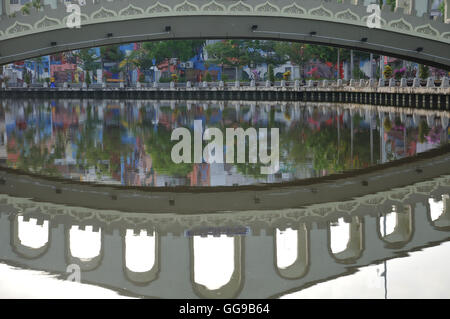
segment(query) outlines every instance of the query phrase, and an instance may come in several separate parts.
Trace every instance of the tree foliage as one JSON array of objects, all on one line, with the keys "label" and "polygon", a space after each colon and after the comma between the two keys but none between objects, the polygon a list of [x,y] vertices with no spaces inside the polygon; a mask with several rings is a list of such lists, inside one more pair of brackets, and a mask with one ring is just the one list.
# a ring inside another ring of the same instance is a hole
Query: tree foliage
[{"label": "tree foliage", "polygon": [[101,65],[99,61],[99,57],[96,55],[94,50],[92,49],[82,49],[78,52],[74,54],[78,59],[78,63],[80,63],[83,69],[87,71],[94,71],[100,68]]},{"label": "tree foliage", "polygon": [[177,58],[183,61],[188,60],[194,56],[197,52],[204,44],[205,40],[164,40],[166,41],[161,41],[145,42],[143,45],[144,52],[146,52],[147,56],[150,60],[155,59],[157,64],[169,58]]}]

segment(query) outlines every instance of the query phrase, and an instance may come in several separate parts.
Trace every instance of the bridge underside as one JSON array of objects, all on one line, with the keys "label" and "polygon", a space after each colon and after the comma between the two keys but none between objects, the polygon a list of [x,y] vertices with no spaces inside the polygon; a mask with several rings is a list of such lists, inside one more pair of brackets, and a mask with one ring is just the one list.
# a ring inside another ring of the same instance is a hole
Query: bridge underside
[{"label": "bridge underside", "polygon": [[[176,39],[192,39],[196,38],[213,39],[240,38],[296,41],[356,49],[405,59],[441,68],[450,71],[450,55],[449,44],[444,42],[381,29],[364,28],[357,25],[345,24],[328,21],[270,16],[260,16],[192,15],[190,16],[175,16],[134,19],[82,25],[79,29],[63,28],[6,39],[0,42],[0,65],[29,58],[70,50],[114,44],[145,41]],[[171,27],[171,32],[165,32],[166,25]],[[252,30],[252,26],[257,26],[256,30]],[[416,50],[422,48],[421,53]]]}]

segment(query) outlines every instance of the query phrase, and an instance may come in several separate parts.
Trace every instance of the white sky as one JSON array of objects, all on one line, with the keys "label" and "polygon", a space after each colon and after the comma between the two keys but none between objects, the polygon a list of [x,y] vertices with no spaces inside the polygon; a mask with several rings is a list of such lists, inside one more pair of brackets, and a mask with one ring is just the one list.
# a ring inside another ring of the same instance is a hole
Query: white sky
[{"label": "white sky", "polygon": [[[408,257],[395,259],[387,261],[387,284],[388,298],[450,298],[450,242],[446,242],[439,246],[428,248],[424,250],[410,253]],[[357,273],[318,284],[298,292],[288,294],[282,297],[289,299],[330,298],[349,298],[354,299],[377,298],[384,298],[384,277],[379,276],[384,272],[384,264],[368,266],[360,269]]]},{"label": "white sky", "polygon": [[194,256],[194,281],[205,286],[209,289],[217,289],[228,283],[234,270],[234,238],[223,235],[219,237],[214,237],[211,235],[207,237],[193,236]]},{"label": "white sky", "polygon": [[127,229],[125,241],[125,254],[126,266],[130,271],[139,272],[145,272],[151,270],[153,267],[155,262],[156,244],[154,233],[147,235],[146,231],[141,231],[139,235],[134,235],[133,230]]},{"label": "white sky", "polygon": [[442,200],[438,201],[434,201],[434,199],[430,198],[428,201],[430,206],[430,210],[431,220],[434,221],[437,219],[443,214],[444,204]]},{"label": "white sky", "polygon": [[72,256],[79,258],[83,260],[89,260],[96,257],[100,254],[101,248],[101,229],[97,232],[93,231],[92,226],[86,226],[85,230],[81,230],[78,226],[72,226],[69,233],[70,251]]},{"label": "white sky", "polygon": [[23,215],[18,215],[18,237],[22,245],[32,248],[36,249],[44,246],[48,242],[49,238],[49,221],[44,221],[43,225],[37,225],[37,219],[31,218],[27,223],[23,219]]},{"label": "white sky", "polygon": [[0,264],[0,299],[18,298],[35,298],[44,299],[48,298],[57,299],[73,298],[77,299],[82,298],[106,298],[110,299],[121,298],[129,298],[122,296],[111,290],[92,285],[84,284],[58,279],[54,276],[42,271],[28,270],[17,268],[4,264]]},{"label": "white sky", "polygon": [[345,222],[343,218],[339,218],[336,224],[332,224],[330,227],[330,239],[331,251],[335,254],[343,251],[346,249],[348,242],[350,238],[350,224]]},{"label": "white sky", "polygon": [[279,269],[284,269],[292,265],[296,260],[298,256],[298,231],[293,229],[289,228],[283,231],[282,231],[277,228],[276,231],[276,241],[277,261],[277,265]]}]

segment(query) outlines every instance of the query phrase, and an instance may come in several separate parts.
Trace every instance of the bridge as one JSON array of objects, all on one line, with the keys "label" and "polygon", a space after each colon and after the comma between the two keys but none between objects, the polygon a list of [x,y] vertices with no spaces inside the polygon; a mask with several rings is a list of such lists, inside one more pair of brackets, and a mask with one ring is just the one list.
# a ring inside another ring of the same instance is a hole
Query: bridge
[{"label": "bridge", "polygon": [[[236,212],[218,215],[213,214],[173,215],[127,213],[116,211],[102,211],[36,201],[0,194],[0,261],[21,268],[40,270],[66,278],[69,274],[66,270],[69,264],[78,264],[81,270],[81,282],[109,288],[126,295],[165,298],[271,298],[302,290],[315,284],[351,274],[358,268],[403,256],[409,252],[437,245],[449,241],[450,219],[450,174],[400,188],[396,188],[362,196],[347,201],[308,205],[302,209]],[[210,242],[223,248],[217,257],[220,263],[228,265],[225,271],[214,267],[214,249],[205,247],[204,242]],[[203,232],[228,232],[228,236],[199,236]],[[218,281],[202,276],[205,269]],[[344,236],[337,236],[336,227],[342,227]],[[390,230],[384,227],[386,223],[390,224]],[[137,266],[144,259],[144,265]]]},{"label": "bridge", "polygon": [[345,0],[339,2],[335,0],[200,0],[129,0],[125,1],[103,0],[88,0],[81,8],[81,28],[67,28],[68,14],[64,0],[46,0],[39,10],[31,8],[29,14],[13,12],[8,0],[1,0],[0,35],[0,65],[33,57],[69,50],[121,43],[171,39],[204,38],[215,39],[232,38],[269,39],[296,41],[357,49],[406,59],[450,70],[450,9],[450,0],[445,0],[445,14],[443,18],[430,19],[431,0],[398,0],[394,11],[385,4],[381,10],[379,27],[369,28],[367,22],[373,13],[367,11],[367,4],[375,1]]}]

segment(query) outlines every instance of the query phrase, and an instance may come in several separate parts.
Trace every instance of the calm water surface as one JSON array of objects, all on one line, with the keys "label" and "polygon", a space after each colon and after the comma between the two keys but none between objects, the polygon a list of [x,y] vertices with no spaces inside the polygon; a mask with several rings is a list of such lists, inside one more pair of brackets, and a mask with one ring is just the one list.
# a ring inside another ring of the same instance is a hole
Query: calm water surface
[{"label": "calm water surface", "polygon": [[[371,166],[410,156],[448,143],[448,112],[425,112],[415,113],[411,110],[376,107],[360,107],[344,105],[289,103],[280,104],[269,102],[248,103],[232,102],[211,103],[205,102],[104,101],[56,100],[29,101],[25,100],[4,101],[1,111],[2,133],[2,153],[3,165],[29,172],[84,181],[135,186],[231,186],[279,182],[318,177]],[[178,127],[185,127],[193,134],[195,120],[202,120],[203,129],[215,127],[221,129],[224,135],[226,128],[279,128],[280,142],[279,158],[280,168],[276,174],[261,175],[261,163],[232,163],[228,164],[188,163],[175,164],[171,158],[171,150],[176,141],[171,141],[172,131]]]},{"label": "calm water surface", "polygon": [[[441,175],[394,189],[387,184],[383,191],[342,201],[274,211],[263,210],[227,212],[218,214],[136,213],[71,206],[0,193],[0,298],[311,298],[450,298],[450,171]],[[347,105],[257,102],[234,102],[214,103],[148,101],[8,100],[0,103],[0,157],[2,166],[19,170],[23,173],[59,177],[68,180],[135,186],[230,186],[280,182],[319,177],[380,164],[411,156],[447,145],[449,138],[448,112]],[[233,127],[280,128],[280,172],[262,176],[259,164],[174,164],[170,159],[172,129],[183,126],[193,133],[195,120],[202,120],[203,128],[216,127],[222,130]],[[450,155],[438,160],[450,162]]]}]

